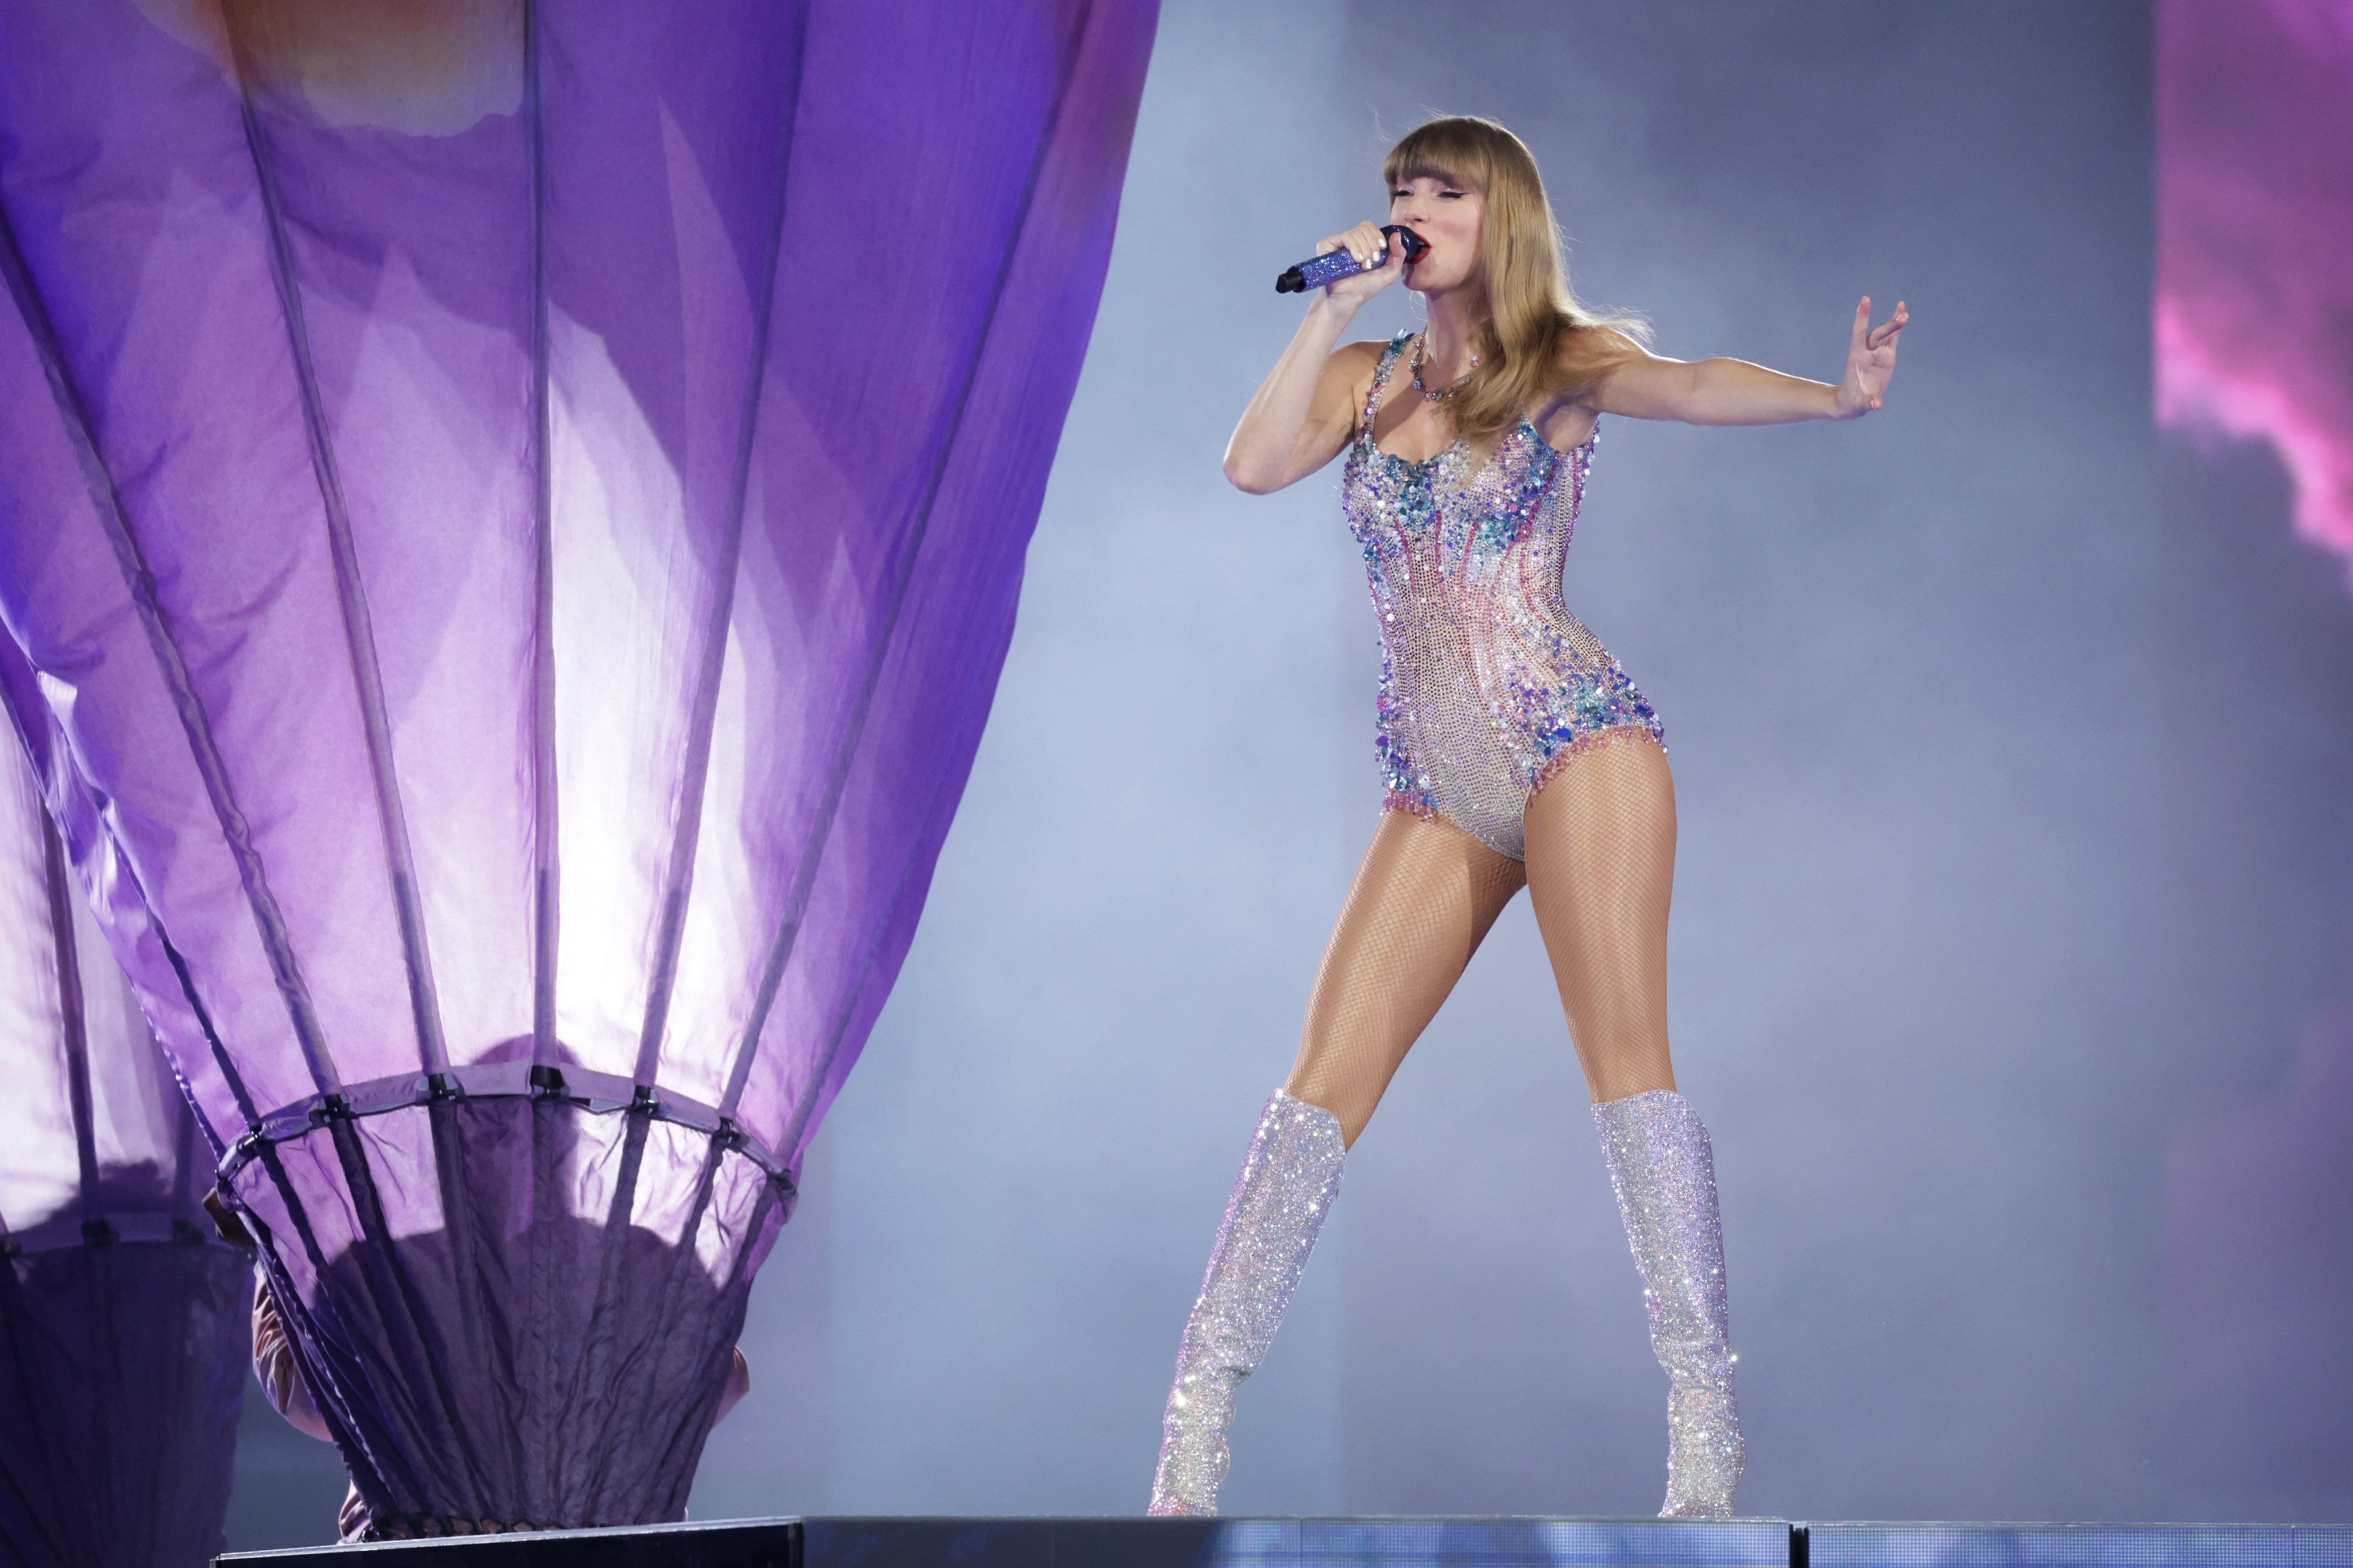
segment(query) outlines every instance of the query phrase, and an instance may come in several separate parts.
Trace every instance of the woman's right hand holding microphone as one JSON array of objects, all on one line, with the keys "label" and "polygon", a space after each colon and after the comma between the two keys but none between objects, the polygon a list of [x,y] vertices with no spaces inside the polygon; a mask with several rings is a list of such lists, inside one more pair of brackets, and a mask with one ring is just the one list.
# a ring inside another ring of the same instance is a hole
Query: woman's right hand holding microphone
[{"label": "woman's right hand holding microphone", "polygon": [[1397,243],[1376,224],[1366,221],[1338,236],[1324,238],[1317,246],[1318,257],[1345,248],[1367,269],[1325,284],[1321,290],[1324,300],[1352,316],[1361,306],[1400,277],[1405,266],[1404,245]]}]

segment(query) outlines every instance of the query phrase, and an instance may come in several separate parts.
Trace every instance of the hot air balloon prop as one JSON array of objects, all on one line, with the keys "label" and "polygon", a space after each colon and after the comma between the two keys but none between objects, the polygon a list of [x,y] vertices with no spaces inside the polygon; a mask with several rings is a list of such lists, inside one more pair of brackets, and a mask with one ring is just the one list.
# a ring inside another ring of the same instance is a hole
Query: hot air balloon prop
[{"label": "hot air balloon prop", "polygon": [[[69,815],[70,835],[51,821],[34,762],[14,735],[0,735],[0,1070],[8,1087],[0,1103],[0,1558],[21,1568],[196,1568],[221,1550],[246,1357],[250,1267],[244,1255],[221,1244],[201,1205],[211,1188],[214,1157],[90,910],[85,889],[111,881],[109,850],[88,811]],[[20,686],[26,673],[0,647],[0,681]]]},{"label": "hot air balloon prop", "polygon": [[792,1206],[801,1153],[856,1058],[904,953],[988,707],[1012,625],[1021,560],[1093,320],[1154,19],[1150,6],[1059,0],[871,6],[718,0],[690,8],[521,0],[25,0],[0,12],[0,610],[124,868],[135,908],[107,926],[223,1159],[222,1188],[256,1234],[311,1394],[348,1462],[373,1538],[677,1519],[724,1382],[751,1279]]}]

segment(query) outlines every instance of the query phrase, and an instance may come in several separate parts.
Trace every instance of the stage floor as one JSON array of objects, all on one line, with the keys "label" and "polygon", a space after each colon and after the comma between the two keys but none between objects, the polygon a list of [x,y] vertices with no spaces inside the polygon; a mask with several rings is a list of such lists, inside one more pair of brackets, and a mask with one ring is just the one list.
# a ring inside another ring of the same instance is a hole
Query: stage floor
[{"label": "stage floor", "polygon": [[2353,1568],[2353,1526],[1933,1523],[1464,1518],[1148,1520],[1131,1518],[873,1518],[721,1521],[624,1530],[509,1535],[222,1556],[217,1563],[243,1568],[320,1568],[323,1554],[366,1556],[375,1568]]}]

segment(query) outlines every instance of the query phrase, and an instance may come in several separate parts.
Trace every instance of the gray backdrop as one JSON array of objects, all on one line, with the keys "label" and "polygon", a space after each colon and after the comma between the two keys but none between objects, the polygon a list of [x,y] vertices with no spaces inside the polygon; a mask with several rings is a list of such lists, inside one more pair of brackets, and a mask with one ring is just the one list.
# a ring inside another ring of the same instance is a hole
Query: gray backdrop
[{"label": "gray backdrop", "polygon": [[[1379,153],[1429,110],[1488,113],[1518,129],[1543,163],[1587,298],[1650,314],[1662,352],[1835,375],[1856,296],[1915,313],[1887,412],[1859,426],[1719,432],[1609,420],[1566,593],[1666,716],[1683,814],[1672,1001],[1681,1081],[1715,1133],[1751,1461],[1743,1510],[1802,1517],[2321,1518],[2353,1509],[2353,1372],[2342,1304],[2353,1284],[2353,605],[2340,567],[2289,540],[2282,477],[2265,457],[2162,447],[2149,421],[2150,26],[2145,4],[1620,4],[1170,0],[1145,100],[1110,285],[1044,512],[997,710],[899,989],[813,1154],[802,1210],[761,1278],[746,1337],[756,1390],[711,1443],[696,1513],[1134,1511],[1144,1502],[1175,1341],[1258,1106],[1288,1068],[1309,980],[1379,805],[1370,746],[1375,631],[1330,472],[1271,500],[1231,491],[1218,470],[1230,422],[1299,318],[1267,282],[1322,235],[1380,212]],[[1523,900],[1502,922],[1352,1156],[1339,1208],[1266,1370],[1243,1392],[1229,1511],[1648,1513],[1662,1490],[1663,1389],[1541,946]],[[232,1536],[240,1545],[326,1538],[334,1464],[265,1416],[248,1422]],[[1394,290],[1360,318],[1373,338],[1412,320]]]}]

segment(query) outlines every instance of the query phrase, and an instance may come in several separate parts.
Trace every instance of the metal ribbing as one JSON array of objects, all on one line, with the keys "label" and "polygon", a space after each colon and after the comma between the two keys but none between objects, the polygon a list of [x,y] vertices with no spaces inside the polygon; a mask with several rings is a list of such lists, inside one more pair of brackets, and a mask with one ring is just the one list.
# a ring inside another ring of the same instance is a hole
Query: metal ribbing
[{"label": "metal ribbing", "polygon": [[[97,450],[84,410],[67,375],[52,325],[25,267],[4,212],[0,214],[0,266],[42,363],[69,440],[76,454],[94,510],[122,572],[127,592],[156,661],[255,920],[259,937],[314,1086],[322,1094],[340,1090],[340,1081],[318,1024],[289,935],[241,809],[236,802],[211,726],[157,593],[154,578],[123,513],[112,478]],[[173,961],[193,1005],[197,1005],[191,980],[174,952]],[[238,1088],[241,1105],[250,1115],[250,1103]]]},{"label": "metal ribbing", "polygon": [[438,1083],[410,1071],[348,1085],[339,1110],[317,1094],[267,1113],[259,1127],[228,1151],[221,1170],[234,1181],[263,1150],[308,1138],[330,1111],[358,1122],[386,1114],[445,1103],[478,1104],[519,1097],[537,1102],[582,1106],[597,1114],[631,1114],[712,1140],[786,1188],[792,1185],[788,1171],[761,1138],[741,1128],[723,1126],[715,1109],[678,1094],[623,1100],[605,1096],[608,1087],[629,1095],[629,1081],[584,1069],[554,1073],[554,1080],[519,1082],[509,1063],[457,1064]]},{"label": "metal ribbing", "polygon": [[414,1025],[424,1071],[439,1072],[448,1065],[383,689],[381,670],[346,502],[312,358],[292,251],[276,178],[272,151],[253,99],[242,46],[231,26],[240,76],[240,113],[269,233],[269,259],[293,361],[309,452],[324,513],[338,601],[363,728],[387,871],[396,911]]},{"label": "metal ribbing", "polygon": [[72,897],[63,844],[45,805],[39,807],[42,836],[45,891],[58,989],[59,1026],[68,1074],[68,1089],[76,1147],[83,1222],[86,1226],[101,1221],[99,1171],[95,1146],[94,1109],[90,1069],[86,1012],[72,915]]},{"label": "metal ribbing", "polygon": [[533,740],[532,756],[533,844],[533,1061],[554,1064],[556,968],[558,952],[560,879],[553,615],[553,489],[546,178],[541,23],[537,0],[524,0],[524,92],[531,199],[533,316],[532,320],[534,595],[531,673]]},{"label": "metal ribbing", "polygon": [[807,5],[805,0],[795,8],[788,73],[784,91],[765,257],[758,296],[727,518],[724,522],[693,694],[677,818],[669,859],[655,963],[649,985],[634,1077],[639,1085],[653,1085],[675,981],[684,919],[691,889],[725,650],[739,574],[743,533],[771,332],[806,47]]},{"label": "metal ribbing", "polygon": [[1060,116],[1078,70],[1094,7],[1091,4],[1080,18],[1052,106],[1047,116],[979,329],[929,479],[886,593],[879,629],[871,643],[865,669],[834,759],[824,795],[797,868],[719,1108],[723,1116],[733,1117],[801,926],[895,629],[927,533],[930,521],[1012,269],[1041,174],[1056,141]]},{"label": "metal ribbing", "polygon": [[[361,1235],[345,1256],[356,1259],[359,1287],[378,1325],[400,1384],[403,1404],[429,1443],[426,1462],[438,1468],[461,1466],[477,1486],[485,1471],[476,1444],[478,1436],[455,1414],[462,1407],[454,1382],[468,1370],[456,1363],[434,1332],[436,1321],[415,1269],[404,1266],[399,1256],[404,1240],[389,1222],[353,1118],[330,1114],[326,1125]],[[322,1306],[335,1295],[322,1272],[317,1293]],[[473,1279],[460,1276],[459,1288],[471,1289]]]},{"label": "metal ribbing", "polygon": [[[258,1254],[296,1356],[298,1369],[329,1429],[342,1436],[346,1453],[356,1449],[375,1479],[381,1480],[386,1468],[397,1468],[400,1480],[414,1494],[421,1493],[409,1457],[394,1446],[368,1440],[381,1436],[381,1429],[363,1431],[350,1419],[352,1402],[333,1363],[311,1360],[305,1347],[342,1348],[344,1367],[358,1360],[364,1340],[354,1322],[343,1317],[332,1293],[322,1291],[315,1304],[305,1304],[280,1255],[280,1241],[249,1209],[246,1215],[260,1245]],[[263,1145],[260,1156],[267,1178],[287,1201],[302,1255],[317,1280],[327,1278],[329,1266],[308,1215],[294,1196],[292,1185],[275,1145]],[[347,1464],[365,1501],[374,1504],[358,1468]]]},{"label": "metal ribbing", "polygon": [[[174,1173],[171,1208],[175,1218],[195,1218],[199,1201],[195,1197],[194,1184],[198,1123],[192,1099],[175,1080],[174,1087],[181,1089],[174,1131]],[[161,1058],[161,1047],[150,1034],[144,1043]]]},{"label": "metal ribbing", "polygon": [[[239,1073],[227,1053],[210,1016],[196,990],[192,972],[145,896],[143,887],[137,889],[153,932],[218,1069],[248,1131],[259,1124],[259,1111]],[[229,1142],[213,1124],[209,1117],[199,1114],[199,1126],[217,1156],[225,1156]],[[174,1076],[185,1098],[193,1110],[197,1106],[195,1093],[174,1064]],[[137,888],[136,879],[116,845],[118,863]]]}]

